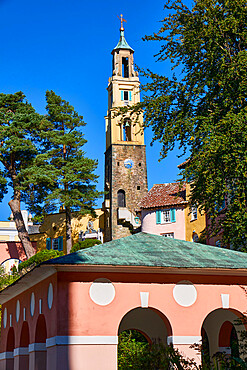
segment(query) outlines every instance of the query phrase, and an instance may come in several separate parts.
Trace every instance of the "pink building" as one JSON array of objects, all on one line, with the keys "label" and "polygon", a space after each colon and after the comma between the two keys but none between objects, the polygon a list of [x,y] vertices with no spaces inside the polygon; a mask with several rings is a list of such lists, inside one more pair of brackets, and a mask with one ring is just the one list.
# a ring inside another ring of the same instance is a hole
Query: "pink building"
[{"label": "pink building", "polygon": [[233,336],[240,342],[240,332],[246,330],[244,324],[236,325],[236,319],[242,319],[247,306],[246,285],[247,267],[247,254],[189,242],[171,239],[145,233],[141,233],[113,241],[42,263],[13,284],[0,293],[0,302],[2,306],[2,316],[0,362],[0,369],[41,370],[117,370],[117,349],[119,333],[127,329],[136,329],[142,332],[152,341],[160,340],[165,344],[174,344],[185,356],[194,357],[200,363],[200,354],[194,349],[190,348],[191,344],[203,342],[208,348],[211,355],[218,351],[231,352],[231,340]]},{"label": "pink building", "polygon": [[[23,261],[27,259],[25,252],[25,251],[21,242],[13,241],[0,241],[0,265],[4,268],[5,272],[9,272],[13,266],[19,267],[18,266],[18,264]],[[36,250],[36,242],[32,242],[32,244],[35,250]]]},{"label": "pink building", "polygon": [[186,200],[186,189],[185,185],[180,189],[178,183],[170,183],[166,184],[155,184],[138,205],[141,210],[141,215],[142,231],[177,239],[186,240],[185,219],[185,209],[188,203]]}]

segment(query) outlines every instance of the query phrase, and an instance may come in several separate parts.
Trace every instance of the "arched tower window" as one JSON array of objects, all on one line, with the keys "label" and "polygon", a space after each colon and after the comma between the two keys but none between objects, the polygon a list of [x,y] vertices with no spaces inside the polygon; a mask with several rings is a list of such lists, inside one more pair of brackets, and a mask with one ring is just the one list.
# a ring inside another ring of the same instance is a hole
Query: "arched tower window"
[{"label": "arched tower window", "polygon": [[119,207],[126,207],[125,192],[124,190],[120,189],[117,194],[118,206]]},{"label": "arched tower window", "polygon": [[123,129],[123,140],[126,141],[133,141],[131,140],[132,138],[131,125],[131,121],[128,119],[127,118],[124,122]]}]

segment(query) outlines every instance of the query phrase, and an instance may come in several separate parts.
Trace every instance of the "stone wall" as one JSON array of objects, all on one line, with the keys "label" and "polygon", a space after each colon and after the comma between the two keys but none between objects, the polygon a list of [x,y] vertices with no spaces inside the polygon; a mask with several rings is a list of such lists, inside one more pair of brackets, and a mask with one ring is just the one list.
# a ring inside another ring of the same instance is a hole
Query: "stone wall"
[{"label": "stone wall", "polygon": [[[120,189],[125,190],[126,204],[126,208],[134,214],[138,203],[147,192],[147,173],[146,160],[145,145],[113,144],[107,149],[105,156],[105,189],[109,193],[104,197],[110,200],[110,209],[109,216],[110,218],[107,222],[107,215],[106,213],[105,236],[105,241],[116,239],[126,236],[131,235],[132,231],[132,226],[128,223],[119,222],[117,215],[118,205],[117,194]],[[126,168],[123,162],[127,159],[131,159],[133,162],[133,168]]]}]

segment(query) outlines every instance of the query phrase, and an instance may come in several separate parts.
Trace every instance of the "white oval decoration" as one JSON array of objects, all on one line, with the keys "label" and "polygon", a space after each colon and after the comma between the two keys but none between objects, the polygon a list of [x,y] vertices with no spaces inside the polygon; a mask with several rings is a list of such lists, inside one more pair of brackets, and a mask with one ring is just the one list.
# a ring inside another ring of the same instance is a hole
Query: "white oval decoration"
[{"label": "white oval decoration", "polygon": [[18,322],[20,317],[20,302],[21,301],[17,300],[16,307],[16,322]]},{"label": "white oval decoration", "polygon": [[35,305],[35,296],[33,292],[32,291],[30,305],[30,311],[32,317],[34,315]]},{"label": "white oval decoration", "polygon": [[90,287],[89,293],[90,297],[94,303],[99,304],[97,305],[105,306],[111,303],[115,297],[115,288],[113,284],[107,279],[102,278],[94,281]]},{"label": "white oval decoration", "polygon": [[7,308],[4,309],[3,324],[4,328],[6,328],[7,324]]},{"label": "white oval decoration", "polygon": [[195,303],[195,302],[197,298],[197,291],[195,287],[190,281],[184,281],[181,281],[176,284],[173,290],[173,296],[176,302],[180,305],[184,307],[188,307]]},{"label": "white oval decoration", "polygon": [[47,298],[49,310],[50,309],[52,308],[53,300],[53,287],[52,283],[50,283],[48,289],[48,294]]}]

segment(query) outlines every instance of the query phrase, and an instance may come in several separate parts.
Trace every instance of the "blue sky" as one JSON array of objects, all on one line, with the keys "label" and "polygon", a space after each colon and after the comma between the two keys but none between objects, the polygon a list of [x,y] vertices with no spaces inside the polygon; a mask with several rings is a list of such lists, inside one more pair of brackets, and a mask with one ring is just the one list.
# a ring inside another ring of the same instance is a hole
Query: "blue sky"
[{"label": "blue sky", "polygon": [[[44,0],[40,1],[22,0],[0,0],[0,31],[1,39],[0,62],[0,91],[4,93],[13,93],[21,90],[39,113],[45,113],[45,90],[52,90],[63,98],[71,103],[88,124],[83,131],[88,142],[85,147],[86,155],[99,161],[97,172],[99,176],[98,189],[103,191],[104,175],[105,125],[104,118],[107,111],[107,93],[106,88],[111,72],[111,52],[118,42],[120,22],[117,16],[122,13],[127,21],[125,25],[125,35],[128,43],[135,51],[135,63],[144,68],[148,68],[162,74],[170,74],[170,67],[168,63],[156,63],[153,56],[159,49],[159,44],[142,41],[142,36],[158,30],[160,26],[159,22],[165,15],[163,8],[163,1],[157,0],[94,1],[72,0],[68,1],[60,0]],[[149,189],[156,183],[172,182],[176,180],[178,172],[177,167],[185,158],[177,158],[175,151],[164,160],[158,163],[160,146],[157,142],[151,148],[152,130],[147,130],[145,134],[145,141],[147,148],[148,182]],[[0,220],[5,220],[10,214],[10,210],[7,204],[11,196],[11,191],[0,205]],[[102,200],[97,205],[101,206]]]}]

